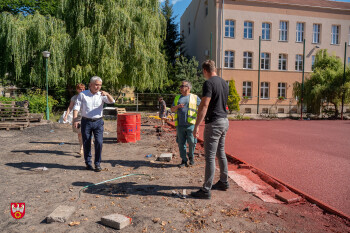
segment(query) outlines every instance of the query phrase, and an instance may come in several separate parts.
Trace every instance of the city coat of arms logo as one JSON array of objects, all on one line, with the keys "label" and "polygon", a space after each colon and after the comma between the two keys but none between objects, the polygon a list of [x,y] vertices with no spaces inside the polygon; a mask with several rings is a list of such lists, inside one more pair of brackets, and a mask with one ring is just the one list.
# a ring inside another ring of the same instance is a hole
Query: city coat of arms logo
[{"label": "city coat of arms logo", "polygon": [[12,217],[16,219],[20,219],[24,217],[25,213],[25,203],[11,203],[11,213]]}]

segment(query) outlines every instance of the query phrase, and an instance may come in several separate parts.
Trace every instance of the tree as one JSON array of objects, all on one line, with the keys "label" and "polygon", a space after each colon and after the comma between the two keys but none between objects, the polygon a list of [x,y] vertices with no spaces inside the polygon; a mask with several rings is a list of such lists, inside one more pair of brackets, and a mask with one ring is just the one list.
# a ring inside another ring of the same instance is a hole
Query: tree
[{"label": "tree", "polygon": [[229,83],[229,92],[228,103],[228,107],[231,114],[234,111],[239,111],[240,109],[239,104],[240,98],[238,94],[235,86],[235,82],[234,80],[230,80]]},{"label": "tree", "polygon": [[[327,102],[333,104],[335,111],[335,118],[337,118],[339,113],[338,107],[340,103],[343,92],[348,93],[349,91],[349,85],[350,80],[348,76],[345,82],[345,85],[343,85],[343,68],[341,60],[335,56],[330,56],[326,50],[321,50],[317,52],[315,59],[314,69],[309,79],[306,79],[304,86],[304,103],[307,104],[308,111],[312,113],[319,114],[321,105],[323,102]],[[302,88],[300,83],[294,83],[294,96],[298,96],[300,101],[301,92],[301,88]],[[350,101],[348,94],[346,97],[346,102]]]},{"label": "tree", "polygon": [[2,0],[0,3],[0,12],[4,12],[4,11],[8,12],[12,14],[17,14],[21,13],[25,15],[32,14],[36,12],[38,12],[43,15],[54,15],[60,2],[60,0]]},{"label": "tree", "polygon": [[165,18],[167,23],[166,26],[166,38],[164,42],[164,46],[166,57],[167,55],[167,60],[170,65],[174,65],[176,60],[177,54],[179,53],[179,49],[181,44],[180,40],[179,40],[178,25],[174,23],[175,18],[173,15],[173,5],[171,5],[169,0],[165,0],[164,4],[162,7],[162,12]]},{"label": "tree", "polygon": [[179,84],[183,81],[185,80],[191,82],[192,86],[191,93],[198,94],[196,95],[201,95],[202,93],[202,87],[205,80],[201,73],[201,70],[198,69],[198,61],[193,57],[189,59],[183,56],[180,56],[180,57],[176,59],[175,67],[174,80],[171,86],[171,89],[167,89],[172,91],[170,92],[175,94],[180,92],[179,91]]},{"label": "tree", "polygon": [[139,90],[149,89],[153,90],[162,88],[166,79],[166,61],[161,49],[165,36],[165,20],[159,9],[159,0],[130,0],[126,1],[114,0],[105,1],[95,0],[61,0],[55,17],[41,15],[37,12],[33,15],[26,15],[20,14],[14,15],[4,12],[0,14],[0,49],[5,52],[0,54],[0,77],[6,73],[10,73],[17,85],[22,87],[37,86],[42,87],[44,74],[42,51],[47,50],[51,52],[49,60],[49,73],[50,87],[54,86],[66,88],[80,82],[88,83],[91,76],[98,75],[103,79],[103,88],[114,93],[125,85],[132,86],[137,86]]}]

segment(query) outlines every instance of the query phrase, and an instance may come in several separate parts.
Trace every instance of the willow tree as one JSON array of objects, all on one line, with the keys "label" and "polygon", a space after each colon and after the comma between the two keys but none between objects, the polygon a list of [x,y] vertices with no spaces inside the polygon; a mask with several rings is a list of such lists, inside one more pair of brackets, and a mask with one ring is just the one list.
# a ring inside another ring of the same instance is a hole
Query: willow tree
[{"label": "willow tree", "polygon": [[38,13],[31,15],[23,16],[22,14],[14,15],[3,11],[0,15],[0,77],[7,75],[11,82],[21,87],[30,87],[34,86],[41,87],[45,86],[45,72],[42,54],[42,51],[48,50],[54,55],[50,57],[49,64],[48,74],[50,86],[58,86],[66,83],[65,68],[66,55],[70,44],[70,38],[65,29],[64,22],[51,16],[43,16]]},{"label": "willow tree", "polygon": [[67,64],[66,75],[71,83],[83,82],[87,82],[91,76],[96,75],[100,76],[103,80],[104,84],[110,91],[117,90],[125,85],[132,86],[136,86],[138,90],[162,88],[164,80],[166,79],[166,63],[165,56],[161,53],[161,48],[165,35],[164,25],[166,21],[159,11],[159,4],[158,0],[111,0],[107,1],[95,0],[63,0],[59,10],[58,17],[64,21],[67,29],[72,39],[71,45],[67,57]]}]

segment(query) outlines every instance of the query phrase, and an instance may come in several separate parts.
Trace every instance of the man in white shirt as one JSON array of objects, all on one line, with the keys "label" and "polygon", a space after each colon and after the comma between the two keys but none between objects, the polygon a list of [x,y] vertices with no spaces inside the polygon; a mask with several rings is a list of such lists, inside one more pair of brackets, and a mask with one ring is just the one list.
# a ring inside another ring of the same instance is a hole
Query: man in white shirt
[{"label": "man in white shirt", "polygon": [[[77,99],[73,108],[73,117],[74,127],[78,128],[81,127],[82,139],[83,139],[84,157],[85,161],[87,170],[94,170],[92,166],[91,142],[91,138],[93,133],[95,140],[95,159],[94,163],[96,172],[100,172],[102,169],[100,165],[101,161],[101,156],[102,150],[104,125],[103,116],[103,107],[104,103],[109,103],[107,104],[116,103],[112,96],[108,93],[104,91],[100,91],[102,84],[102,79],[97,76],[93,76],[90,80],[89,86],[89,90],[82,91],[79,95]],[[75,122],[74,119],[78,117],[79,110],[81,110],[81,114],[82,118],[81,122],[81,126],[79,126],[79,122]]]}]

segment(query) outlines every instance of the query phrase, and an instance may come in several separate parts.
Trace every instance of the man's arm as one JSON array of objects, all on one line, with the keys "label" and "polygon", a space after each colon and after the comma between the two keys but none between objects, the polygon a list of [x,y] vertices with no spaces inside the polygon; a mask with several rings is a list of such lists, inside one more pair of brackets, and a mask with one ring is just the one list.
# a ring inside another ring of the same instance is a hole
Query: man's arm
[{"label": "man's arm", "polygon": [[203,97],[200,104],[198,108],[197,117],[196,123],[195,126],[193,133],[194,137],[197,138],[199,133],[199,128],[198,128],[201,123],[204,119],[206,115],[211,98],[212,97]]},{"label": "man's arm", "polygon": [[104,96],[108,97],[107,98],[108,103],[107,101],[107,103],[110,104],[115,103],[115,101],[113,97],[108,93],[104,91],[101,91],[101,95]]},{"label": "man's arm", "polygon": [[79,128],[78,127],[79,122],[75,122],[75,120],[78,116],[78,112],[80,111],[82,99],[82,93],[80,93],[77,98],[74,105],[73,110],[73,123],[75,128]]}]

